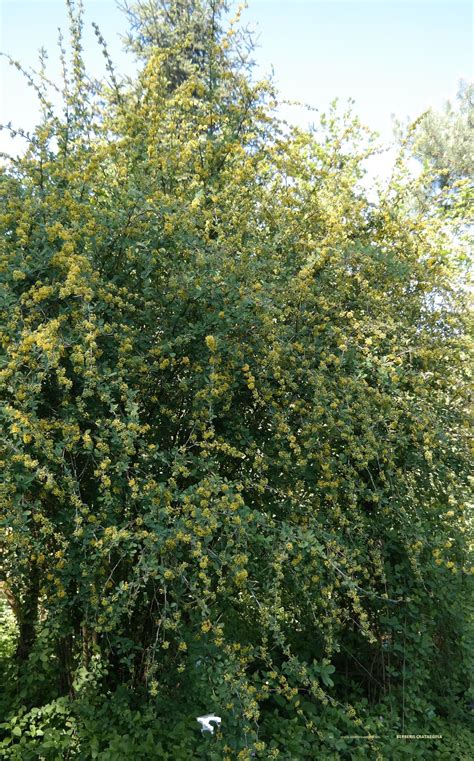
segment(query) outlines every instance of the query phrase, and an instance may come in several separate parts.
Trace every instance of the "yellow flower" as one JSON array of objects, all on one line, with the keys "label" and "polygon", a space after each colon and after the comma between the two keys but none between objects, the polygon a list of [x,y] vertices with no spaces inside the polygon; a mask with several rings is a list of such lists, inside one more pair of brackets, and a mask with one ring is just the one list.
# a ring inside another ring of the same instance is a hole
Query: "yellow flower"
[{"label": "yellow flower", "polygon": [[207,346],[211,352],[215,352],[217,348],[217,343],[216,339],[213,335],[209,335],[205,337],[205,342]]},{"label": "yellow flower", "polygon": [[238,586],[242,586],[245,582],[248,576],[248,571],[245,569],[241,570],[235,574],[235,581]]}]

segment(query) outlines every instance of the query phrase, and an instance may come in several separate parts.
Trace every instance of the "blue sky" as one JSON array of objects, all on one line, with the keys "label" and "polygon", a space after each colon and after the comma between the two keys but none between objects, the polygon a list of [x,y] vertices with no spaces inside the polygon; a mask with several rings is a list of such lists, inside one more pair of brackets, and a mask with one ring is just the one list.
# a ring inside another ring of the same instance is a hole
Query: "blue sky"
[{"label": "blue sky", "polygon": [[[454,97],[459,78],[473,80],[473,7],[470,0],[250,0],[243,17],[256,31],[259,46],[255,54],[260,73],[268,73],[272,68],[283,97],[303,101],[323,111],[334,97],[355,99],[357,111],[366,124],[379,132],[384,141],[390,141],[392,134],[392,115],[414,118],[429,106],[440,107],[445,99]],[[34,65],[37,51],[43,44],[50,54],[51,73],[57,76],[58,66],[55,44],[58,26],[67,27],[63,0],[0,0],[0,50],[9,53],[27,65]],[[126,28],[125,19],[113,0],[84,0],[86,28],[85,53],[90,71],[96,74],[102,70],[103,60],[90,31],[90,22],[96,20],[107,40],[113,57],[124,70],[131,71],[132,62],[124,58],[118,34]],[[0,123],[10,121],[28,128],[34,124],[35,104],[33,91],[24,85],[19,74],[0,61]],[[302,124],[310,118],[301,108],[285,109],[284,115]],[[0,132],[0,151],[9,144],[5,134]],[[377,168],[383,173],[387,168],[382,158]]]}]

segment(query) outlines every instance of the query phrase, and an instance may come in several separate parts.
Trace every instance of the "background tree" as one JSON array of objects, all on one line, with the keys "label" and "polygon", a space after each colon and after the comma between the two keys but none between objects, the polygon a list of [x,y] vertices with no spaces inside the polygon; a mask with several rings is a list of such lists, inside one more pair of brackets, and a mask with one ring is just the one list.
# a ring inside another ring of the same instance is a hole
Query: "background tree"
[{"label": "background tree", "polygon": [[419,126],[413,148],[414,155],[422,161],[427,163],[436,176],[433,180],[435,187],[442,189],[461,180],[472,180],[474,172],[474,85],[461,81],[457,95],[457,102],[454,107],[448,100],[442,112],[437,112],[431,109],[426,114]]},{"label": "background tree", "polygon": [[231,63],[230,50],[234,55],[233,65],[241,67],[249,65],[249,55],[253,47],[249,32],[234,24],[239,19],[242,8],[239,9],[230,34],[225,35],[222,18],[229,8],[229,3],[225,0],[140,0],[132,3],[125,2],[120,6],[128,16],[130,27],[129,32],[125,39],[126,45],[138,58],[146,60],[155,48],[168,52],[164,69],[169,89],[173,89],[183,83],[187,77],[198,69],[203,77],[213,78],[216,63],[215,56],[223,53],[218,43],[225,41],[227,66]]},{"label": "background tree", "polygon": [[418,201],[427,204],[433,203],[444,212],[464,224],[471,218],[474,169],[474,85],[461,80],[455,106],[448,100],[441,111],[429,110],[419,118],[408,132],[399,120],[396,124],[396,134],[414,158],[421,162],[423,170],[423,182],[418,183]]}]

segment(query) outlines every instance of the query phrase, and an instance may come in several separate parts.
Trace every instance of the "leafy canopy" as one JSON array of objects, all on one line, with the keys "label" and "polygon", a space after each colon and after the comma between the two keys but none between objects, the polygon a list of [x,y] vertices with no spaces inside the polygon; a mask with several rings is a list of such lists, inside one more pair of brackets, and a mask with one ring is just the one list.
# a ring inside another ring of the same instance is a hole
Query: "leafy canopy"
[{"label": "leafy canopy", "polygon": [[[390,739],[355,741],[342,736],[380,733],[381,720],[393,729],[438,730],[444,717],[461,717],[467,682],[467,451],[468,347],[464,290],[459,290],[452,239],[441,221],[406,208],[404,181],[395,181],[376,205],[368,201],[359,183],[373,140],[352,115],[331,110],[311,132],[279,122],[273,85],[252,80],[236,25],[224,26],[224,2],[142,3],[131,7],[131,46],[141,61],[135,80],[121,80],[108,58],[108,81],[90,82],[81,53],[82,13],[69,2],[71,38],[59,110],[53,108],[43,72],[35,88],[44,111],[24,154],[1,167],[1,479],[3,547],[2,579],[15,608],[19,643],[9,672],[18,696],[9,698],[2,750],[7,758],[97,757],[176,758],[313,758],[316,752],[335,759],[402,752]],[[211,712],[223,717],[216,736],[200,736],[195,716]]]}]

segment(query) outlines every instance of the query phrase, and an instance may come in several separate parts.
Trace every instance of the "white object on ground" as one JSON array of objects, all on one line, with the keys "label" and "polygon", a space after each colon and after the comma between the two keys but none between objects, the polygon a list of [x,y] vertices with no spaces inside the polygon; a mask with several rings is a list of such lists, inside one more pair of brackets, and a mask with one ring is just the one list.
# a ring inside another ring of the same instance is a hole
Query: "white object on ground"
[{"label": "white object on ground", "polygon": [[210,722],[215,722],[220,725],[221,723],[221,717],[211,714],[199,717],[197,717],[197,721],[201,724],[201,732],[209,731],[212,735],[214,731],[214,727]]}]

